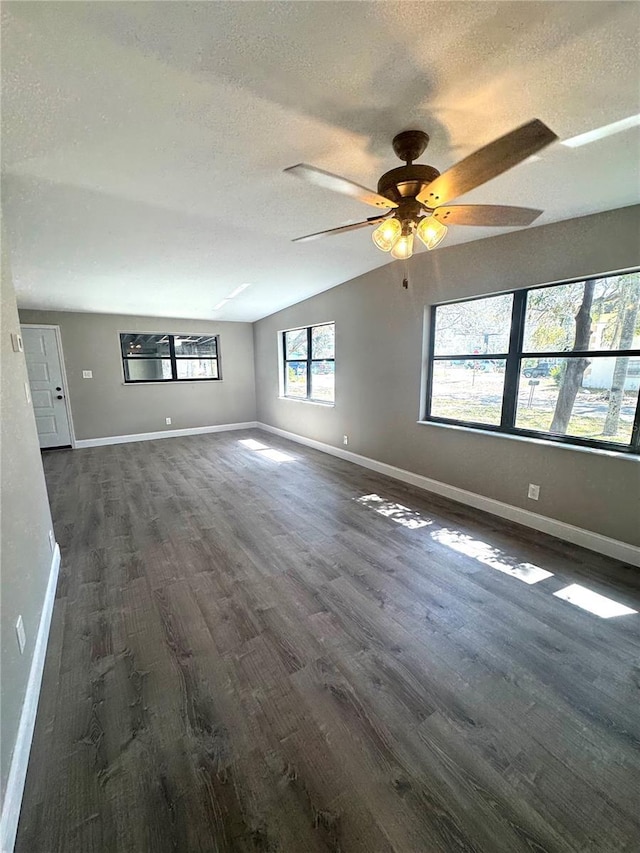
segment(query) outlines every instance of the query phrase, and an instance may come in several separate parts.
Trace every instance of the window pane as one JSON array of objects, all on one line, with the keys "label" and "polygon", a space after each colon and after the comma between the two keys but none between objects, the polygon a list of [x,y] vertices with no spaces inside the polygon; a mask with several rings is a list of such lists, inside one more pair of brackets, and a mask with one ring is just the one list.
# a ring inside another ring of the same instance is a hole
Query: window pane
[{"label": "window pane", "polygon": [[307,359],[307,328],[285,332],[285,340],[286,360],[293,359]]},{"label": "window pane", "polygon": [[127,357],[151,357],[155,356],[159,357],[164,356],[168,357],[170,353],[169,344],[169,339],[167,335],[125,334],[120,335],[123,355]]},{"label": "window pane", "polygon": [[312,327],[312,359],[331,359],[335,357],[335,325],[332,323],[319,326]]},{"label": "window pane", "polygon": [[312,362],[311,373],[311,397],[315,400],[330,402],[334,402],[335,368],[335,363],[331,361]]},{"label": "window pane", "polygon": [[440,306],[436,307],[436,318],[434,351],[436,355],[507,353],[509,345],[513,295],[506,294],[488,298]]},{"label": "window pane", "polygon": [[431,415],[463,421],[499,425],[501,418],[502,402],[505,371],[505,360],[482,359],[456,362],[444,361],[434,361],[433,366],[433,373]]},{"label": "window pane", "polygon": [[286,364],[285,377],[285,395],[289,396],[306,398],[307,394],[307,366],[306,362],[289,362]]},{"label": "window pane", "polygon": [[176,357],[186,357],[190,356],[209,357],[217,357],[217,348],[215,336],[181,335],[175,335],[174,341]]},{"label": "window pane", "polygon": [[190,359],[182,358],[177,360],[177,375],[178,379],[218,379],[218,364],[216,360],[210,359]]},{"label": "window pane", "polygon": [[[640,348],[640,272],[609,277],[589,282],[580,282],[533,290],[528,295],[523,352],[535,352],[599,350]],[[576,320],[581,309],[585,320],[577,324]]]},{"label": "window pane", "polygon": [[638,358],[630,358],[628,365],[627,376],[630,377],[640,377],[640,357]]},{"label": "window pane", "polygon": [[125,374],[126,379],[133,381],[158,381],[172,379],[171,362],[169,359],[130,358],[124,360]]},{"label": "window pane", "polygon": [[550,365],[548,372],[537,373],[528,365],[530,360],[524,359],[521,370],[516,419],[516,426],[525,429],[610,442],[630,443],[634,416],[637,403],[640,378],[630,371],[631,359],[614,357],[590,358],[560,358],[543,364]]}]

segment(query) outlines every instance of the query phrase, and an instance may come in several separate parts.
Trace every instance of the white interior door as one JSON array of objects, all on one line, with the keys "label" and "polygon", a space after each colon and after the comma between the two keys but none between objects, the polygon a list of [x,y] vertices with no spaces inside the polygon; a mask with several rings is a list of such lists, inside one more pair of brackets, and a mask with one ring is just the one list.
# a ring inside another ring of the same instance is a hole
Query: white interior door
[{"label": "white interior door", "polygon": [[22,334],[32,399],[40,445],[41,449],[71,445],[70,427],[65,398],[66,392],[63,381],[61,358],[55,329],[50,328],[22,326]]}]

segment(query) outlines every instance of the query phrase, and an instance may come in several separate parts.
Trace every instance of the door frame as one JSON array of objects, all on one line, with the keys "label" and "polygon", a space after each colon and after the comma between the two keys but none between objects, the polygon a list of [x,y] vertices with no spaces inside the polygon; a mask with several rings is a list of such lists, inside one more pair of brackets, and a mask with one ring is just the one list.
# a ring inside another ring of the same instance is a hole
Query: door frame
[{"label": "door frame", "polygon": [[36,328],[53,330],[55,334],[59,358],[65,393],[64,398],[69,427],[71,444],[72,449],[76,449],[76,440],[73,422],[69,392],[69,385],[66,372],[66,366],[63,351],[61,334],[59,325],[46,324],[40,323],[21,323],[20,326],[26,328]]}]

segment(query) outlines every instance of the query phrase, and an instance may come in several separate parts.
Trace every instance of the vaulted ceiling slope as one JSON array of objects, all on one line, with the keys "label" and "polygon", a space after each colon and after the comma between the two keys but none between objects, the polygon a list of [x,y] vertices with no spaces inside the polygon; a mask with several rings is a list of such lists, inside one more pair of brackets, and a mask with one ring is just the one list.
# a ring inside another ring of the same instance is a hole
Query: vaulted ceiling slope
[{"label": "vaulted ceiling slope", "polygon": [[[539,117],[564,140],[640,113],[639,4],[632,2],[399,2],[7,2],[3,3],[2,86],[3,207],[19,301],[25,307],[252,321],[388,262],[363,230],[308,244],[291,244],[291,238],[365,218],[373,212],[359,203],[292,179],[281,170],[304,161],[374,188],[380,173],[399,164],[389,144],[399,130],[419,127],[432,137],[423,159],[441,171],[480,146],[532,118]],[[638,202],[640,177],[638,126],[574,149],[558,144],[464,197],[465,201],[522,205],[545,209],[541,224]],[[479,239],[510,229],[452,228],[446,244]],[[215,312],[220,301],[246,282],[252,285]]]}]

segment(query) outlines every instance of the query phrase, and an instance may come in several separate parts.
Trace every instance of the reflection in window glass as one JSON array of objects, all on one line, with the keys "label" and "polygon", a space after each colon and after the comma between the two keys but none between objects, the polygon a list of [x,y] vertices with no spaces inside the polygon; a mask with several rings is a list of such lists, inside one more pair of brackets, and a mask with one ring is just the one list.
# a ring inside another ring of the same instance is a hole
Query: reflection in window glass
[{"label": "reflection in window glass", "polygon": [[311,367],[311,395],[312,399],[322,401],[333,402],[335,394],[335,363],[332,361],[313,361]]},{"label": "reflection in window glass", "polygon": [[285,395],[294,397],[303,398],[307,398],[307,365],[306,361],[294,361],[286,363],[285,380]]},{"label": "reflection in window glass", "polygon": [[508,351],[513,297],[512,293],[481,299],[438,306],[436,313],[435,336],[435,355],[480,354],[506,353]]},{"label": "reflection in window glass", "polygon": [[307,328],[285,332],[285,357],[287,360],[298,359],[307,359]]},{"label": "reflection in window glass", "polygon": [[123,356],[128,358],[137,357],[169,357],[170,353],[170,347],[168,335],[125,334],[120,335]]},{"label": "reflection in window glass", "polygon": [[174,341],[176,357],[180,357],[199,356],[205,358],[215,358],[217,355],[217,342],[215,336],[187,336],[175,335]]},{"label": "reflection in window glass", "polygon": [[637,403],[639,382],[627,378],[620,386],[620,393],[612,397],[611,390],[616,370],[620,376],[625,372],[618,357],[576,357],[544,361],[524,359],[521,367],[516,416],[516,428],[625,444],[630,442]]},{"label": "reflection in window glass", "polygon": [[125,378],[129,381],[145,381],[150,382],[168,380],[172,379],[171,362],[169,359],[155,359],[135,358],[135,359],[125,359]]},{"label": "reflection in window glass", "polygon": [[193,359],[179,358],[176,363],[178,379],[213,379],[218,378],[218,368],[217,361],[212,359]]},{"label": "reflection in window glass", "polygon": [[333,323],[312,327],[312,359],[333,359],[335,350],[335,325]]},{"label": "reflection in window glass", "polygon": [[501,417],[505,370],[505,360],[482,359],[458,362],[442,361],[434,362],[432,389],[432,403],[431,412],[434,416],[451,419],[485,424],[500,425]]},{"label": "reflection in window glass", "polygon": [[[539,352],[629,349],[634,347],[634,338],[640,335],[637,325],[640,294],[640,272],[531,290],[528,294],[523,347],[524,352]],[[587,318],[577,325],[581,311]]]}]

